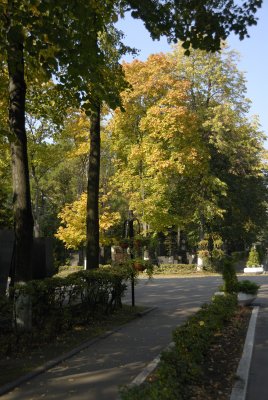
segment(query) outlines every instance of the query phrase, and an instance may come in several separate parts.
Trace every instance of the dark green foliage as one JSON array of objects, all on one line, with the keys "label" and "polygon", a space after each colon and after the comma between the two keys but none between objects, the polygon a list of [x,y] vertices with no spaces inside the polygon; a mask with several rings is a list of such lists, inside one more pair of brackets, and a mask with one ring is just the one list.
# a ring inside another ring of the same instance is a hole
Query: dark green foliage
[{"label": "dark green foliage", "polygon": [[214,337],[230,320],[234,314],[237,308],[237,302],[235,296],[228,295],[226,296],[216,296],[214,300],[209,304],[205,304],[200,310],[183,325],[177,328],[173,333],[173,337],[175,346],[171,349],[162,353],[161,361],[157,370],[155,379],[151,382],[146,383],[140,387],[133,388],[122,392],[122,399],[125,400],[159,400],[185,400],[191,398],[191,385],[200,382],[202,378],[202,361],[206,356]]},{"label": "dark green foliage", "polygon": [[[221,172],[218,175],[220,179],[226,182],[229,188],[227,197],[222,200],[222,206],[226,211],[224,218],[220,225],[220,233],[225,243],[228,243],[229,250],[241,250],[258,240],[259,235],[263,234],[267,229],[266,205],[267,199],[267,187],[264,175],[259,174],[255,177],[253,172],[247,166],[245,173],[231,174],[222,168]],[[254,161],[250,161],[249,165],[254,166]],[[251,221],[250,229],[248,229],[248,221]],[[256,155],[254,160],[257,160]]]},{"label": "dark green foliage", "polygon": [[0,328],[2,332],[4,332],[10,330],[12,325],[12,312],[13,308],[12,303],[8,297],[4,296],[0,296]]},{"label": "dark green foliage", "polygon": [[256,11],[262,4],[262,0],[253,0],[246,2],[239,6],[236,1],[206,0],[191,0],[187,1],[183,0],[163,1],[147,0],[145,3],[138,0],[129,0],[124,3],[129,5],[132,10],[132,16],[143,20],[153,39],[159,39],[164,34],[168,36],[171,41],[181,40],[187,55],[190,47],[216,51],[220,49],[221,41],[225,39],[232,32],[238,35],[241,40],[248,36],[247,26],[255,25],[257,20],[255,16]]},{"label": "dark green foliage", "polygon": [[232,252],[231,255],[232,261],[235,262],[241,261],[245,259],[247,255],[247,252],[245,251],[234,251],[236,252]]},{"label": "dark green foliage", "polygon": [[238,280],[237,279],[236,273],[233,262],[231,260],[227,259],[223,261],[223,274],[222,272],[224,282],[223,287],[223,291],[227,293],[231,294],[236,292],[236,288]]},{"label": "dark green foliage", "polygon": [[29,282],[25,285],[16,285],[14,289],[14,300],[17,301],[21,295],[30,295],[32,306],[32,325],[35,330],[45,331],[49,334],[56,334],[64,329],[69,329],[77,323],[84,323],[88,321],[95,315],[104,313],[108,314],[121,307],[121,299],[127,287],[125,283],[130,277],[132,272],[129,268],[123,268],[108,267],[93,271],[82,271],[76,272],[64,278],[58,277],[49,278],[42,280],[34,280]]},{"label": "dark green foliage", "polygon": [[242,280],[244,281],[239,281],[237,284],[237,292],[242,292],[247,294],[256,295],[260,287],[261,286],[252,281],[246,280]]}]

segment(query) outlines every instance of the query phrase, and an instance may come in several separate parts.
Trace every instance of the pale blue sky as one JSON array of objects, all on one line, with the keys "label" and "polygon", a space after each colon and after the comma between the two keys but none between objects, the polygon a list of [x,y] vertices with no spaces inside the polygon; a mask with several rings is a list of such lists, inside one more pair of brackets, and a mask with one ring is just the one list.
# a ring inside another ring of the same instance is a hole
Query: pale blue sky
[{"label": "pale blue sky", "polygon": [[[240,70],[246,73],[248,96],[252,101],[251,114],[258,114],[263,132],[268,136],[268,112],[267,107],[268,87],[268,0],[264,0],[262,8],[258,12],[259,21],[257,26],[251,27],[249,30],[250,37],[240,41],[235,35],[231,35],[228,40],[230,48],[238,51],[241,55],[241,59],[238,65]],[[119,22],[118,27],[126,34],[125,43],[130,46],[137,48],[140,52],[137,58],[145,61],[149,54],[160,52],[166,52],[170,50],[170,47],[165,39],[158,41],[152,41],[149,34],[144,27],[141,21],[128,17]],[[268,139],[265,144],[268,149]],[[128,57],[128,62],[132,59]]]}]

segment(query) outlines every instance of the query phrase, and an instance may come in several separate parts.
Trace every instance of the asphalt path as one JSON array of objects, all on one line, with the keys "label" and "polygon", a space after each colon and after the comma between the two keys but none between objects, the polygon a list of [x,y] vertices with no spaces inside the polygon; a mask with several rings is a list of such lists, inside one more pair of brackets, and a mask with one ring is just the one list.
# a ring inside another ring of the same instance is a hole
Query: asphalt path
[{"label": "asphalt path", "polygon": [[[23,400],[54,399],[61,400],[65,399],[80,400],[115,400],[118,396],[118,387],[130,383],[143,369],[153,359],[171,342],[173,329],[180,324],[190,315],[197,311],[202,304],[208,301],[222,282],[221,277],[183,278],[165,278],[141,279],[135,289],[136,304],[157,307],[148,314],[125,325],[104,339],[100,340],[74,356],[1,397],[4,400]],[[251,278],[258,282],[268,282],[268,277]],[[129,292],[125,299],[126,304],[131,302],[131,295]]]}]

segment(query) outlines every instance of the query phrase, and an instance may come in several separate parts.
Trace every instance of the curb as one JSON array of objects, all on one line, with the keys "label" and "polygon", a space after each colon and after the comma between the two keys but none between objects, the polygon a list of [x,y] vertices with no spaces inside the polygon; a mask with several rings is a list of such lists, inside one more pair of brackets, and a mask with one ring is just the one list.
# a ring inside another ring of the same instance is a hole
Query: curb
[{"label": "curb", "polygon": [[137,386],[141,385],[154,370],[155,370],[159,363],[161,358],[161,355],[163,351],[167,351],[174,347],[174,342],[171,342],[166,348],[162,350],[162,352],[145,367],[134,379],[128,386],[129,387]]},{"label": "curb", "polygon": [[[27,382],[32,379],[75,355],[94,344],[99,341],[104,339],[119,331],[123,328],[125,324],[112,330],[108,331],[101,335],[93,339],[84,342],[80,345],[66,353],[65,353],[60,356],[55,358],[36,368],[32,371],[11,382],[4,385],[0,387],[0,396],[4,395],[22,384]],[[157,307],[152,307],[142,312],[138,312],[136,315],[137,318],[142,317],[153,311],[157,309]],[[135,320],[135,318],[128,322],[130,323]]]},{"label": "curb", "polygon": [[[164,348],[158,356],[156,357],[148,364],[146,366],[132,381],[132,382],[126,385],[124,385],[124,387],[131,388],[136,386],[140,386],[147,378],[157,367],[160,361],[162,352],[170,350],[174,345],[174,342],[171,342],[168,346]],[[122,400],[121,395],[119,394],[116,400]]]},{"label": "curb", "polygon": [[258,313],[259,311],[259,306],[255,306],[252,311],[252,313],[249,324],[246,338],[241,359],[239,363],[238,368],[236,373],[237,377],[237,380],[232,390],[230,400],[245,400],[246,396],[248,381],[250,366],[251,362],[254,343],[255,331]]},{"label": "curb", "polygon": [[[248,381],[249,372],[251,361],[254,342],[256,323],[259,310],[259,306],[255,306],[252,311],[242,355],[236,374],[237,376],[237,381],[233,387],[231,395],[230,400],[245,400]],[[156,368],[159,362],[161,357],[161,352],[157,357],[148,364],[134,379],[127,387],[131,388],[132,387],[141,385],[147,378]],[[164,350],[169,350],[175,345],[172,341]],[[121,400],[120,395],[116,400]]]}]

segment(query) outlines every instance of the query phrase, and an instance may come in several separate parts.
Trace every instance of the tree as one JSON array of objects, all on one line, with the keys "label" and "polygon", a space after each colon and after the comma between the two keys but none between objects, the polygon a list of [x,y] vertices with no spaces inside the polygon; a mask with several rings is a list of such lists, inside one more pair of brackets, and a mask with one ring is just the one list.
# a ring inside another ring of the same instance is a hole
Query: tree
[{"label": "tree", "polygon": [[209,51],[218,51],[221,47],[221,42],[227,38],[231,32],[237,34],[241,40],[248,36],[247,27],[256,24],[257,20],[255,14],[262,4],[262,0],[251,0],[242,4],[233,0],[229,1],[225,0],[203,0],[197,1],[193,0],[187,1],[183,0],[175,1],[157,1],[151,0],[144,3],[134,0],[122,2],[127,4],[127,9],[132,11],[131,13],[134,18],[139,18],[143,20],[153,39],[158,39],[162,35],[166,35],[170,41],[180,41],[188,56],[190,53],[190,47]]},{"label": "tree", "polygon": [[62,151],[67,150],[58,144],[58,139],[61,135],[66,114],[72,104],[72,99],[69,93],[68,97],[64,90],[60,90],[58,86],[51,81],[44,81],[37,76],[34,72],[28,81],[27,79],[28,93],[26,104],[26,129],[28,140],[28,149],[33,212],[34,222],[34,236],[38,237],[43,235],[42,222],[46,205],[46,187],[49,180],[49,176],[56,165],[60,164],[62,160]]},{"label": "tree", "polygon": [[[1,49],[4,49],[7,59],[10,86],[10,122],[14,191],[14,206],[16,246],[15,259],[15,268],[19,279],[27,279],[31,276],[30,265],[33,222],[30,199],[30,193],[27,148],[27,140],[25,130],[25,99],[26,89],[24,73],[24,60],[43,67],[49,75],[57,73],[62,83],[71,87],[90,113],[92,117],[90,167],[88,190],[92,191],[92,196],[88,196],[88,234],[91,238],[88,247],[88,255],[92,260],[92,267],[98,267],[98,219],[99,151],[99,118],[101,102],[106,101],[111,108],[119,105],[119,93],[125,83],[118,60],[123,48],[118,35],[109,35],[110,21],[115,21],[118,14],[131,10],[134,17],[142,19],[154,39],[165,33],[172,40],[182,39],[184,43],[184,47],[188,49],[190,45],[213,50],[219,49],[221,39],[226,37],[231,30],[243,37],[247,34],[247,26],[256,23],[254,15],[261,4],[261,0],[252,0],[239,6],[232,1],[225,2],[212,0],[199,2],[153,1],[142,3],[135,0],[128,1],[112,0],[97,4],[95,1],[78,1],[75,6],[62,0],[51,3],[32,0],[9,0],[1,4]],[[101,36],[108,39],[106,48],[101,46]]]},{"label": "tree", "polygon": [[135,62],[125,65],[126,75],[133,87],[132,91],[125,91],[122,95],[125,113],[117,109],[109,126],[112,148],[115,153],[115,185],[127,199],[132,209],[136,210],[142,220],[147,222],[153,230],[162,230],[172,225],[183,227],[195,237],[195,246],[198,241],[198,230],[202,239],[206,233],[212,238],[221,235],[226,244],[243,237],[247,243],[266,222],[264,196],[266,192],[261,168],[262,142],[263,138],[257,124],[244,116],[250,105],[245,96],[245,88],[244,77],[236,68],[234,53],[210,54],[197,50],[192,50],[191,55],[187,57],[179,46],[171,55],[153,55],[145,62]]},{"label": "tree", "polygon": [[[188,207],[176,211],[172,205],[174,189],[181,181],[203,169],[205,164],[195,155],[205,152],[197,134],[197,120],[192,112],[187,108],[188,96],[188,83],[176,79],[172,73],[173,67],[172,63],[167,56],[162,54],[152,56],[145,62],[135,61],[131,64],[125,66],[126,77],[132,85],[133,91],[126,90],[122,95],[124,111],[116,110],[114,117],[108,128],[111,132],[111,147],[115,155],[115,164],[116,174],[114,180],[114,186],[127,198],[130,208],[136,211],[142,221],[148,223],[152,229],[160,230],[177,223],[191,213]],[[189,186],[188,197],[191,190]]]},{"label": "tree", "polygon": [[[92,14],[91,5],[79,3],[77,10],[71,9],[71,18],[68,14],[67,19],[72,29],[71,46],[63,49],[60,54],[60,58],[66,68],[68,78],[63,79],[63,83],[71,82],[72,88],[78,81],[79,97],[84,92],[88,111],[91,116],[91,126],[88,183],[87,243],[87,258],[92,261],[90,265],[95,269],[98,265],[98,237],[99,233],[98,220],[98,203],[100,148],[100,107],[103,100],[112,108],[120,104],[120,92],[125,84],[119,62],[119,58],[126,50],[122,44],[120,34],[115,31],[110,22],[117,19],[117,12],[123,13],[131,8],[134,17],[143,19],[153,38],[157,38],[162,34],[168,34],[171,39],[184,38],[185,47],[188,47],[189,36],[194,46],[216,50],[220,45],[220,39],[225,37],[228,30],[233,30],[242,37],[247,33],[245,25],[256,23],[254,14],[262,2],[254,1],[241,7],[236,6],[232,3],[224,4],[217,2],[217,12],[213,11],[211,2],[204,2],[203,7],[195,6],[196,15],[192,15],[191,26],[196,21],[197,32],[189,27],[188,23],[182,24],[187,12],[192,11],[193,4],[183,3],[178,5],[177,2],[151,2],[145,4],[134,1],[111,1],[94,7]],[[87,51],[91,50],[91,59],[95,68],[85,71],[85,66],[88,61],[82,47],[85,41],[88,45]],[[77,59],[79,68],[69,63],[68,57],[75,53],[80,55]],[[93,34],[89,37],[88,32],[89,20],[93,29]],[[226,20],[219,18],[219,9],[226,15]],[[177,18],[177,10],[184,16],[180,19]],[[72,18],[77,11],[81,18]],[[200,21],[206,19],[205,25]],[[206,39],[202,36],[206,32]],[[96,32],[101,32],[101,37]],[[81,19],[82,15],[87,18]],[[90,89],[86,88],[89,83]]]},{"label": "tree", "polygon": [[250,250],[248,259],[247,263],[247,267],[256,267],[260,266],[260,257],[256,248],[257,247],[252,246]]},{"label": "tree", "polygon": [[[68,248],[78,249],[85,246],[87,238],[86,235],[86,221],[87,199],[87,194],[83,192],[79,199],[70,204],[66,204],[59,214],[59,216],[62,225],[58,229],[56,236],[66,244],[64,245]],[[108,199],[109,195],[100,195],[100,243],[105,244],[109,239],[106,232],[120,221],[120,213],[112,211],[108,203]]]},{"label": "tree", "polygon": [[[26,89],[24,69],[24,63],[25,59],[31,64],[42,66],[49,75],[58,71],[58,66],[61,65],[61,73],[66,69],[68,77],[74,87],[80,86],[76,92],[79,98],[84,88],[82,80],[96,82],[102,75],[97,65],[105,65],[97,47],[98,33],[103,31],[103,22],[108,23],[111,15],[109,11],[113,9],[113,2],[97,8],[95,2],[81,2],[74,8],[59,0],[52,6],[47,3],[40,3],[33,1],[24,1],[19,3],[15,0],[0,4],[2,18],[0,27],[3,34],[1,45],[6,55],[9,76],[10,116],[10,122],[14,192],[15,251],[15,263],[16,279],[22,280],[31,278],[31,253],[33,230],[33,222],[30,197],[29,172],[28,167],[27,140],[25,128],[25,101]],[[74,52],[74,48],[79,51],[79,57]],[[95,100],[98,99],[99,94],[95,92]],[[82,31],[77,21],[81,21]],[[78,62],[71,64],[75,60],[80,60]],[[64,81],[64,74],[60,74]],[[91,64],[88,69],[89,59]]]},{"label": "tree", "polygon": [[7,137],[8,133],[8,80],[6,64],[5,64],[3,59],[1,56],[0,69],[0,90],[1,94],[0,101],[0,131],[3,135],[0,135],[0,152],[1,156],[0,163],[0,205],[1,203],[0,212],[0,229],[5,228],[12,228],[12,190],[11,181],[10,162],[9,145]]},{"label": "tree", "polygon": [[[196,49],[189,57],[185,57],[182,50],[179,46],[172,55],[177,61],[177,70],[178,78],[191,82],[190,107],[199,114],[200,128],[199,133],[206,147],[209,151],[209,175],[218,183],[224,185],[225,190],[221,193],[214,190],[216,203],[220,209],[224,210],[221,216],[211,218],[203,211],[195,216],[199,224],[206,225],[201,229],[208,231],[215,231],[221,234],[226,246],[230,249],[241,248],[255,240],[257,232],[261,230],[266,222],[266,208],[265,203],[266,191],[261,170],[262,166],[263,136],[259,129],[259,125],[256,119],[250,120],[246,115],[249,109],[250,103],[246,96],[245,76],[237,68],[236,62],[238,55],[223,48],[221,55],[205,53]],[[205,200],[208,196],[208,187],[207,182],[200,179],[198,196],[202,195]]]},{"label": "tree", "polygon": [[[45,31],[51,29],[51,22],[55,24],[55,18],[47,18],[49,13],[49,6],[42,3],[41,7],[42,11],[38,9],[35,1],[25,1],[9,0],[1,3],[0,8],[1,13],[0,28],[1,33],[0,42],[0,46],[5,58],[7,66],[9,85],[9,139],[11,148],[13,189],[14,226],[15,236],[14,268],[16,280],[27,280],[31,278],[31,254],[33,235],[33,221],[31,205],[28,161],[27,146],[27,139],[25,127],[25,104],[26,94],[25,71],[25,58],[27,61],[27,65],[34,65],[38,64],[37,60],[42,52],[43,59],[49,59],[48,53],[53,54],[52,50],[53,46],[48,45],[45,36]],[[44,25],[44,20],[49,23]]]}]

